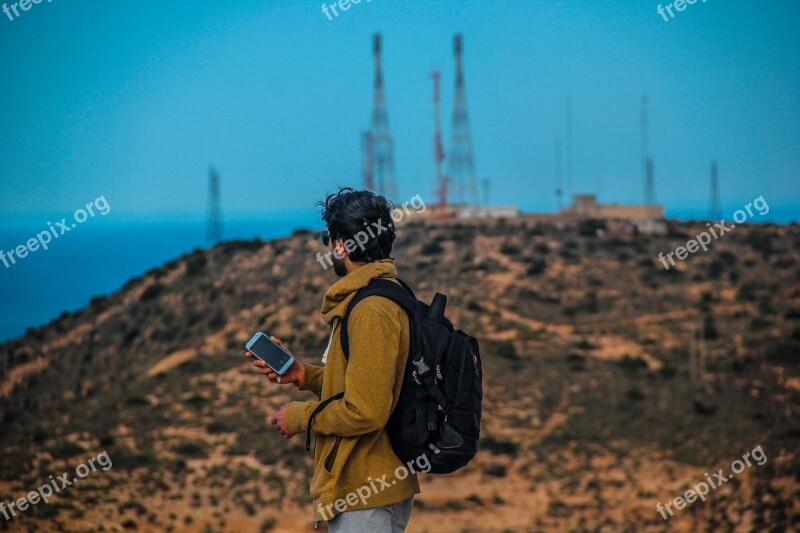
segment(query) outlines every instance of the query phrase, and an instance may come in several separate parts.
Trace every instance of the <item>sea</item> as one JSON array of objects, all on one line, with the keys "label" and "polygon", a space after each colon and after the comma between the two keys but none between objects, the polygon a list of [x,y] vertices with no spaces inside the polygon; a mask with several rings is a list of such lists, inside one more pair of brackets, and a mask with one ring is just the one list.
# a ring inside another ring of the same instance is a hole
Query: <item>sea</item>
[{"label": "sea", "polygon": [[[97,216],[88,219],[52,241],[46,250],[40,248],[6,267],[0,260],[0,344],[21,336],[28,330],[48,323],[65,311],[72,312],[85,307],[93,297],[112,294],[125,285],[129,280],[195,249],[207,248],[205,222],[141,221],[120,223],[112,219],[113,210],[106,218]],[[325,227],[317,212],[265,220],[223,222],[223,240],[260,238],[266,240],[288,236],[300,228],[316,230]],[[5,226],[0,229],[0,250],[12,250],[48,228],[46,220],[39,224]]]},{"label": "sea", "polygon": [[[25,334],[26,330],[46,324],[64,312],[73,312],[86,306],[93,297],[112,294],[125,285],[127,281],[197,248],[205,248],[205,223],[201,221],[139,221],[117,222],[110,216],[90,219],[51,242],[47,250],[39,249],[7,267],[0,261],[0,344]],[[300,228],[318,230],[323,228],[317,212],[304,211],[262,220],[244,220],[224,222],[223,235],[224,240],[260,238],[266,240],[287,236]],[[0,250],[9,251],[48,228],[45,222],[0,226]],[[798,212],[794,207],[774,210],[756,222],[770,222],[785,223],[798,220]],[[686,209],[666,212],[669,218],[686,219],[705,219],[705,213]]]}]

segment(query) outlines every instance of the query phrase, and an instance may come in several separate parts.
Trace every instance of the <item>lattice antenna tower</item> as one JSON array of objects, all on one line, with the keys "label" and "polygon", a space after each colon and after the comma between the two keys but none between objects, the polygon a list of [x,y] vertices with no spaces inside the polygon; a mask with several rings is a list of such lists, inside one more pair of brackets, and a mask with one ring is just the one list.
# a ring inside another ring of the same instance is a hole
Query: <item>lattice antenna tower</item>
[{"label": "lattice antenna tower", "polygon": [[374,161],[374,182],[375,192],[390,199],[396,195],[394,148],[393,140],[389,130],[388,114],[381,61],[381,34],[376,32],[373,36],[373,49],[375,69],[373,103],[371,121],[371,138],[370,143],[371,157]]},{"label": "lattice antenna tower", "polygon": [[477,204],[477,183],[468,114],[462,61],[463,39],[461,34],[455,34],[454,39],[454,52],[456,67],[454,102],[452,121],[450,155],[448,163],[448,175],[451,179],[456,191],[457,201],[461,203],[468,203]]}]

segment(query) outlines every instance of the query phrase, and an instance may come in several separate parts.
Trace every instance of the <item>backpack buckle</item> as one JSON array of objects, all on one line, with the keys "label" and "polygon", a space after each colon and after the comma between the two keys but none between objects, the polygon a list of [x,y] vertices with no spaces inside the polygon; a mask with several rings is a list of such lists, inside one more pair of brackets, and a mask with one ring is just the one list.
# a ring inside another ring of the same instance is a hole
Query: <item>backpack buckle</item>
[{"label": "backpack buckle", "polygon": [[430,371],[430,367],[426,366],[424,359],[420,356],[418,356],[418,359],[411,362],[417,367],[417,374],[422,375]]}]

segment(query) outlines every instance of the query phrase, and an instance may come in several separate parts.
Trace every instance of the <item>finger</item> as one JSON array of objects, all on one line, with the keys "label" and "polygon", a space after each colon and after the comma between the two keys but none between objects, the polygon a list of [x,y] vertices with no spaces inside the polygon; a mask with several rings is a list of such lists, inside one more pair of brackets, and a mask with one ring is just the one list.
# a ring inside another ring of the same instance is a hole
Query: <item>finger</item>
[{"label": "finger", "polygon": [[272,381],[278,377],[277,373],[276,373],[270,369],[269,373],[267,375]]},{"label": "finger", "polygon": [[260,368],[261,368],[267,365],[262,361],[260,360],[257,360],[253,362],[253,366]]},{"label": "finger", "polygon": [[254,358],[253,354],[248,351],[245,353],[245,357],[250,358]]},{"label": "finger", "polygon": [[270,339],[277,344],[282,347],[284,347],[284,346],[283,342],[279,339],[273,336],[271,336]]}]

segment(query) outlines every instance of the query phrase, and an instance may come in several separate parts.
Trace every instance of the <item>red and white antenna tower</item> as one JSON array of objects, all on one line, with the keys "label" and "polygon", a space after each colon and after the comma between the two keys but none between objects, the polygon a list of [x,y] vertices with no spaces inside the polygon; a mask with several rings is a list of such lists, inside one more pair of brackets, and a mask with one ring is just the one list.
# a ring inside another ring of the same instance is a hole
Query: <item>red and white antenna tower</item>
[{"label": "red and white antenna tower", "polygon": [[441,207],[445,207],[447,203],[448,184],[447,179],[443,172],[443,162],[445,158],[441,134],[440,101],[440,93],[439,88],[440,72],[435,70],[430,73],[433,80],[434,91],[433,96],[435,133],[434,134],[434,158],[436,173],[436,187],[437,204]]},{"label": "red and white antenna tower", "polygon": [[370,191],[375,191],[374,178],[374,167],[373,144],[373,136],[371,131],[367,130],[362,132],[362,173],[364,180],[364,188]]}]

